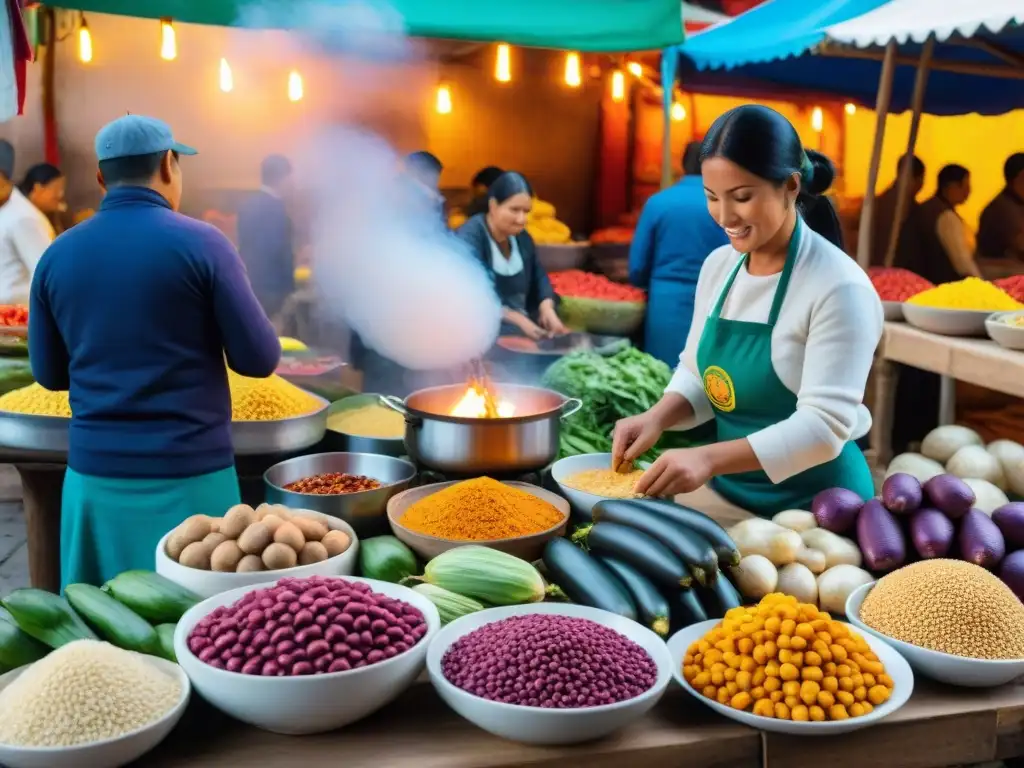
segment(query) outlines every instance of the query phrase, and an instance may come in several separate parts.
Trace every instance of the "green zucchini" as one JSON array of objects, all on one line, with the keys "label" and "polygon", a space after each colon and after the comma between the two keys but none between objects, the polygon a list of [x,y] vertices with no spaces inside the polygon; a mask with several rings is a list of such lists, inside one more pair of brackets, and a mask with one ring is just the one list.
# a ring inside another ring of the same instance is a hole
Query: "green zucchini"
[{"label": "green zucchini", "polygon": [[738,547],[722,526],[709,516],[696,510],[680,505],[668,500],[650,498],[634,500],[634,502],[700,535],[709,541],[716,553],[720,563],[734,566],[740,564],[741,554]]},{"label": "green zucchini", "polygon": [[598,560],[613,573],[626,588],[635,603],[640,622],[662,637],[667,636],[670,628],[669,616],[670,614],[668,602],[649,579],[629,564],[615,558],[603,557]]},{"label": "green zucchini", "polygon": [[543,556],[544,563],[554,583],[575,603],[608,611],[633,620],[637,619],[637,609],[626,587],[598,560],[563,538],[554,538],[546,545]]},{"label": "green zucchini", "polygon": [[153,624],[177,622],[185,612],[200,602],[200,597],[170,580],[151,571],[143,570],[133,570],[122,573],[107,582],[102,589],[119,602],[129,608],[144,619]]},{"label": "green zucchini", "polygon": [[64,592],[66,598],[74,610],[92,626],[104,640],[124,649],[149,654],[156,654],[160,648],[157,634],[153,627],[129,608],[95,586],[87,584],[70,584],[65,587]]},{"label": "green zucchini", "polygon": [[478,545],[467,545],[453,548],[438,555],[426,565],[423,576],[407,580],[425,582],[493,606],[515,605],[542,601],[546,593],[546,586],[540,574],[532,564],[505,552]]},{"label": "green zucchini", "polygon": [[58,648],[73,641],[83,639],[99,639],[75,612],[64,598],[37,588],[23,588],[12,591],[2,602],[3,607],[10,613],[19,628],[32,637],[52,648]]},{"label": "green zucchini", "polygon": [[38,661],[49,653],[50,648],[32,637],[19,628],[9,613],[0,609],[0,668],[7,671]]},{"label": "green zucchini", "polygon": [[708,620],[708,616],[695,590],[689,589],[684,589],[677,592],[671,604],[672,623],[677,630]]},{"label": "green zucchini", "polygon": [[365,577],[396,583],[419,572],[415,554],[403,543],[394,536],[386,535],[362,540],[359,546],[359,557],[360,573]]},{"label": "green zucchini", "polygon": [[663,544],[651,536],[632,527],[611,522],[593,523],[577,532],[588,550],[600,556],[611,556],[625,561],[663,588],[675,589],[692,584],[691,577],[679,559]]},{"label": "green zucchini", "polygon": [[727,577],[720,573],[702,592],[701,596],[711,618],[722,618],[729,610],[743,605],[742,599]]},{"label": "green zucchini", "polygon": [[157,625],[155,628],[158,639],[158,648],[155,654],[170,661],[177,663],[177,659],[174,647],[174,637],[177,625],[175,624],[166,623]]},{"label": "green zucchini", "polygon": [[655,514],[635,502],[626,500],[607,499],[596,504],[593,509],[593,519],[597,522],[604,521],[625,525],[647,534],[662,543],[685,564],[698,583],[704,584],[711,580],[718,569],[717,555],[708,540],[701,535],[679,525],[663,516]]}]

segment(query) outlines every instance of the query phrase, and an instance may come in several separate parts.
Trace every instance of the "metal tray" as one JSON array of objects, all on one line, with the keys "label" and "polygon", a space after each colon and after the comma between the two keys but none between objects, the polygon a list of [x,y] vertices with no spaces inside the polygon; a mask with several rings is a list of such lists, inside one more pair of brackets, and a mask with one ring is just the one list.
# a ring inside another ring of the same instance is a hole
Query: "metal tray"
[{"label": "metal tray", "polygon": [[32,458],[65,460],[68,450],[70,418],[62,417],[24,414],[5,411],[0,411],[0,450],[7,449],[22,451],[32,454]]}]

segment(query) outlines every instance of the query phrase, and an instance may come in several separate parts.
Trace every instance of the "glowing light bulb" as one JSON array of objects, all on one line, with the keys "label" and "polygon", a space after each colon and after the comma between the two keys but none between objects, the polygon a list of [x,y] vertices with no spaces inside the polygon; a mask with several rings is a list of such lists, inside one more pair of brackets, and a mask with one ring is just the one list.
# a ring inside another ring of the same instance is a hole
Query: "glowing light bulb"
[{"label": "glowing light bulb", "polygon": [[176,33],[170,18],[161,19],[161,46],[160,53],[162,60],[171,61],[175,59],[177,55]]},{"label": "glowing light bulb", "polygon": [[685,120],[687,115],[685,107],[679,102],[674,102],[671,107],[670,112],[671,119],[678,122]]},{"label": "glowing light bulb", "polygon": [[233,91],[233,76],[230,66],[225,58],[221,58],[219,66],[219,86],[221,91],[227,93]]},{"label": "glowing light bulb", "polygon": [[814,107],[811,116],[811,125],[814,131],[819,132],[823,131],[823,110],[819,107]]},{"label": "glowing light bulb", "polygon": [[611,93],[613,101],[620,102],[624,100],[625,96],[625,78],[623,72],[619,70],[617,70],[612,73],[611,80]]},{"label": "glowing light bulb", "polygon": [[304,94],[303,81],[301,76],[296,70],[292,70],[289,75],[288,80],[288,97],[290,101],[297,102],[302,99]]},{"label": "glowing light bulb", "polygon": [[435,108],[437,113],[443,115],[451,114],[453,108],[451,91],[449,85],[442,84],[437,87]]},{"label": "glowing light bulb", "polygon": [[853,115],[856,113],[857,109],[856,105],[852,103],[847,103],[844,108],[847,115]]},{"label": "glowing light bulb", "polygon": [[499,82],[507,83],[511,81],[510,48],[509,44],[498,44],[497,51],[495,69],[495,79]]},{"label": "glowing light bulb", "polygon": [[87,64],[93,60],[93,47],[91,33],[86,23],[83,18],[78,34],[78,53],[80,61]]},{"label": "glowing light bulb", "polygon": [[633,76],[640,77],[643,73],[643,69],[641,64],[637,62],[631,62],[626,65],[628,70]]},{"label": "glowing light bulb", "polygon": [[565,71],[565,83],[571,87],[579,87],[582,81],[581,72],[580,54],[573,52],[566,54]]}]

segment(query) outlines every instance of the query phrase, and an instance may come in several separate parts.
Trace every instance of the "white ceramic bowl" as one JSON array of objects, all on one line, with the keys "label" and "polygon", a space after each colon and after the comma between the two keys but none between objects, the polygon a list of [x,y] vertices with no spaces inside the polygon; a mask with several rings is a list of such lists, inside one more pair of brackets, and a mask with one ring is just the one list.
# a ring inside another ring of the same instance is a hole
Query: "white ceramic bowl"
[{"label": "white ceramic bowl", "polygon": [[907,303],[903,305],[903,316],[909,324],[919,329],[940,335],[970,337],[976,336],[985,337],[985,321],[992,313],[988,311],[981,311],[933,308]]},{"label": "white ceramic bowl", "polygon": [[349,581],[365,582],[375,591],[406,602],[423,612],[428,629],[423,638],[408,651],[376,664],[345,672],[293,677],[264,677],[230,672],[212,667],[201,661],[188,649],[188,634],[201,619],[219,607],[232,604],[254,589],[272,587],[275,581],[233,589],[208,599],[190,609],[178,623],[174,639],[174,648],[179,662],[189,676],[196,691],[211,704],[232,717],[268,731],[289,735],[321,733],[342,727],[371,714],[390,702],[407,689],[421,672],[429,643],[441,626],[437,608],[420,594],[406,587],[373,579],[346,577]]},{"label": "white ceramic bowl", "polygon": [[669,639],[668,647],[673,663],[673,675],[678,683],[691,695],[720,714],[735,721],[763,731],[805,736],[834,735],[855,731],[874,724],[901,708],[909,699],[913,691],[914,681],[913,672],[904,658],[888,643],[875,637],[868,638],[871,649],[883,664],[888,675],[893,679],[894,688],[890,699],[869,714],[840,721],[802,722],[769,718],[738,710],[709,699],[690,685],[685,679],[682,672],[682,661],[689,646],[700,639],[719,623],[721,619],[712,619],[683,628]]},{"label": "white ceramic bowl", "polygon": [[[585,518],[589,518],[594,506],[599,502],[610,498],[572,488],[564,484],[565,479],[579,472],[596,469],[610,469],[612,458],[610,453],[594,453],[566,457],[555,462],[552,466],[550,472],[552,478],[558,486],[561,492],[569,501],[573,511]],[[650,466],[647,462],[637,462],[636,467],[644,469]]]},{"label": "white ceramic bowl", "polygon": [[931,650],[892,638],[866,625],[860,618],[861,605],[875,582],[860,587],[849,595],[846,605],[846,616],[852,624],[873,637],[882,639],[898,651],[919,674],[953,686],[980,688],[1000,686],[1024,675],[1024,660],[989,660],[968,658]]},{"label": "white ceramic bowl", "polygon": [[[252,586],[283,578],[304,578],[316,575],[325,576],[345,576],[354,573],[357,561],[359,542],[354,530],[349,524],[342,520],[314,512],[307,513],[326,524],[330,529],[344,531],[350,538],[352,543],[346,551],[341,554],[318,563],[297,566],[289,569],[243,573],[231,573],[208,571],[183,566],[171,559],[166,553],[166,543],[173,531],[167,533],[157,545],[155,554],[156,572],[203,598],[208,598],[226,591],[241,587]],[[292,514],[298,514],[299,510],[292,510]]]},{"label": "white ceramic bowl", "polygon": [[[37,747],[33,748],[0,744],[0,764],[9,768],[115,768],[133,762],[156,747],[174,729],[187,707],[191,693],[191,685],[188,677],[180,666],[169,661],[146,655],[142,659],[162,672],[176,678],[181,686],[181,697],[173,709],[158,720],[135,731],[119,737],[72,747],[48,748]],[[32,665],[26,665],[0,676],[0,691],[8,686]]]},{"label": "white ceramic bowl", "polygon": [[903,302],[893,301],[884,301],[883,299],[882,303],[884,314],[884,319],[888,321],[900,321],[904,320]]},{"label": "white ceramic bowl", "polygon": [[1012,326],[1003,321],[1008,317],[1024,315],[1021,311],[993,313],[985,322],[985,328],[990,338],[1003,347],[1014,350],[1024,350],[1024,326]]},{"label": "white ceramic bowl", "polygon": [[[462,617],[444,627],[432,642],[427,654],[427,667],[431,681],[443,700],[462,717],[492,734],[514,741],[538,745],[562,745],[579,743],[603,737],[639,719],[656,704],[664,692],[671,677],[671,660],[663,640],[640,624],[612,613],[584,606],[552,603],[539,603],[488,609]],[[529,614],[550,614],[588,619],[616,631],[644,648],[657,666],[657,680],[652,688],[633,699],[608,705],[576,709],[549,709],[496,702],[481,698],[462,690],[445,679],[440,664],[449,647],[461,637],[487,624],[510,617]]]}]

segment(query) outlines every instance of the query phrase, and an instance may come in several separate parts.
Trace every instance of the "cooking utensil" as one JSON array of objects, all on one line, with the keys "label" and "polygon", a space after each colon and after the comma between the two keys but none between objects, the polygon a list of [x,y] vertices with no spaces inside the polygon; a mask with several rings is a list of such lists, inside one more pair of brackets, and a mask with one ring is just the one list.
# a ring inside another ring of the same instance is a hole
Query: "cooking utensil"
[{"label": "cooking utensil", "polygon": [[380,395],[371,393],[365,393],[344,398],[333,403],[328,409],[328,424],[324,442],[325,448],[330,451],[377,454],[396,457],[402,457],[405,452],[403,437],[394,438],[372,437],[351,434],[331,427],[331,415],[372,405],[379,405]]},{"label": "cooking utensil", "polygon": [[467,418],[450,416],[450,412],[466,391],[464,383],[430,388],[414,392],[403,401],[393,396],[381,396],[380,401],[406,417],[405,447],[408,455],[419,465],[445,473],[464,475],[495,473],[508,474],[523,473],[546,467],[557,455],[561,419],[570,416],[582,407],[581,401],[544,388],[507,384],[494,385],[494,393],[499,400],[514,403],[516,415],[506,418]]}]

